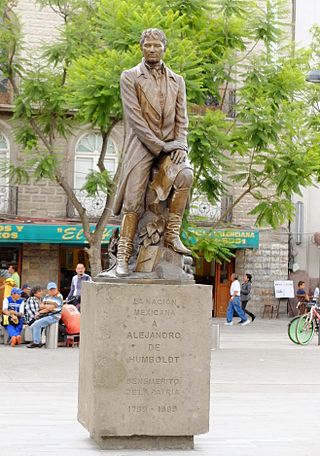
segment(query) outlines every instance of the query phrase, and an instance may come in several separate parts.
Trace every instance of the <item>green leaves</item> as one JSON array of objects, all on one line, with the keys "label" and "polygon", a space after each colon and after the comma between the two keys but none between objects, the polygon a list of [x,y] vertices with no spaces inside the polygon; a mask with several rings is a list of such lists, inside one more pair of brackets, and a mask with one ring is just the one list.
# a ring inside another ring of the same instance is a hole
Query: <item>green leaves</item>
[{"label": "green leaves", "polygon": [[[19,96],[16,97],[15,102],[14,119],[25,123],[20,127],[26,132],[30,127],[30,121],[34,120],[45,137],[47,137],[49,143],[52,145],[54,138],[60,135],[65,137],[69,134],[72,123],[72,118],[69,112],[69,107],[66,102],[66,88],[61,84],[62,76],[58,74],[41,67],[37,70],[28,72],[22,81]],[[19,129],[17,129],[17,139],[22,145],[26,143],[23,132],[19,133]],[[39,134],[33,128],[34,134]]]},{"label": "green leaves", "polygon": [[214,230],[208,229],[198,229],[193,226],[186,226],[183,232],[183,236],[185,245],[192,250],[193,256],[198,257],[198,254],[202,253],[206,261],[210,262],[214,260],[220,263],[224,260],[226,261],[230,261],[234,255],[231,250],[234,246],[225,242],[221,242],[221,239],[216,238]]},{"label": "green leaves", "polygon": [[137,56],[134,48],[132,51],[126,52],[106,49],[106,51],[94,53],[87,57],[80,58],[71,65],[69,72],[69,77],[67,91],[67,96],[70,106],[78,110],[77,116],[81,122],[90,123],[103,131],[107,131],[115,120],[120,120],[122,116],[122,108],[120,96],[120,75],[123,70],[134,65]]},{"label": "green leaves", "polygon": [[82,189],[86,191],[89,196],[94,196],[100,191],[109,194],[113,187],[113,182],[111,177],[106,170],[102,172],[92,171],[86,178],[86,182]]},{"label": "green leaves", "polygon": [[[18,72],[21,78],[14,109],[16,139],[26,153],[24,166],[10,167],[11,178],[21,182],[30,177],[55,179],[61,172],[60,152],[56,147],[57,137],[68,137],[74,125],[85,124],[99,129],[102,134],[107,134],[112,126],[123,118],[119,82],[121,72],[139,63],[141,56],[139,42],[142,31],[147,28],[155,27],[163,29],[168,38],[168,48],[165,57],[166,64],[185,78],[189,105],[190,131],[189,138],[190,158],[194,167],[194,194],[204,193],[213,205],[236,186],[241,194],[250,194],[256,207],[251,211],[259,224],[279,225],[292,215],[291,195],[300,191],[301,186],[312,184],[312,175],[320,176],[319,154],[320,128],[319,117],[311,114],[309,107],[320,113],[319,87],[306,87],[304,79],[310,53],[296,54],[295,59],[285,52],[283,38],[288,26],[284,22],[287,13],[285,0],[257,2],[249,0],[98,0],[37,0],[41,6],[49,6],[63,19],[59,38],[53,43],[44,47],[41,62],[32,60],[19,62],[13,54],[22,47],[19,23],[10,19],[10,1],[0,0],[0,14],[2,18],[0,29],[0,69],[7,78]],[[112,184],[108,172],[94,172],[88,175],[84,190],[91,195],[110,191]],[[206,258],[227,258],[228,254],[213,237],[198,238],[194,251],[204,250]],[[312,58],[320,65],[320,29],[315,27],[315,43],[312,48]]]},{"label": "green leaves", "polygon": [[254,209],[248,213],[256,216],[256,226],[270,226],[275,229],[280,226],[284,224],[289,220],[293,220],[295,212],[294,206],[290,200],[266,200],[261,202],[256,205]]},{"label": "green leaves", "polygon": [[46,178],[50,180],[54,180],[55,178],[58,165],[58,161],[56,156],[52,154],[45,153],[40,157],[33,161],[35,161],[34,173],[33,174],[36,180],[40,180],[44,178]]},{"label": "green leaves", "polygon": [[29,173],[25,166],[9,164],[9,166],[4,168],[1,165],[1,170],[2,174],[7,175],[8,175],[11,184],[16,185],[24,185],[29,183],[30,177]]},{"label": "green leaves", "polygon": [[189,156],[194,168],[194,187],[196,190],[206,194],[210,202],[214,204],[218,201],[224,188],[223,182],[220,177],[222,169],[226,170],[228,167],[228,160],[223,151],[228,148],[229,144],[228,138],[225,132],[227,127],[225,117],[220,111],[213,111],[207,110],[204,115],[191,116],[190,121],[190,132],[188,137],[190,146]]}]

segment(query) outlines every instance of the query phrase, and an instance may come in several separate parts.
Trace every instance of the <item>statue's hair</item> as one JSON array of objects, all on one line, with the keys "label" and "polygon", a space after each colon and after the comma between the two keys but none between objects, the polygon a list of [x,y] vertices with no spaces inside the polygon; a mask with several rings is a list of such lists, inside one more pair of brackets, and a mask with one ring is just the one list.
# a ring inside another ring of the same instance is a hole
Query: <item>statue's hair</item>
[{"label": "statue's hair", "polygon": [[150,37],[159,39],[163,44],[164,45],[164,49],[166,49],[167,45],[167,40],[166,36],[162,30],[154,28],[151,28],[144,31],[141,36],[140,42],[140,46],[142,47],[145,40]]}]

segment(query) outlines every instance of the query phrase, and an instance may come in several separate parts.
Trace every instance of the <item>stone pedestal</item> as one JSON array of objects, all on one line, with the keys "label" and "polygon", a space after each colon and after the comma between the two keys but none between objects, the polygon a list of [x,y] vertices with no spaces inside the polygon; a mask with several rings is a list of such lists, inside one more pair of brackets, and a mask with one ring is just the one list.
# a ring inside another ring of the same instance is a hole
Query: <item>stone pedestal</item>
[{"label": "stone pedestal", "polygon": [[104,449],[140,448],[145,449],[192,449],[194,435],[208,432],[209,416],[211,326],[211,287],[203,285],[176,285],[85,282],[82,289],[79,401],[78,419],[89,432],[91,437]]}]

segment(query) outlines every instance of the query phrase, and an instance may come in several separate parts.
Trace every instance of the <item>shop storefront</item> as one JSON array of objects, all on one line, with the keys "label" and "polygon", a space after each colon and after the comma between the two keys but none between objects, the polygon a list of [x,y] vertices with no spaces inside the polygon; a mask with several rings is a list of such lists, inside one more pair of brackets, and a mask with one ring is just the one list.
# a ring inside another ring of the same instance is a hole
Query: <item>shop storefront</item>
[{"label": "shop storefront", "polygon": [[[68,294],[72,276],[75,274],[75,268],[78,263],[84,263],[89,274],[90,272],[90,267],[87,254],[84,249],[86,245],[86,242],[81,225],[29,224],[21,223],[23,224],[0,224],[0,263],[2,268],[6,269],[11,262],[17,263],[22,282],[32,285],[44,285],[49,281],[56,281],[64,296]],[[113,226],[107,226],[103,234],[102,260],[105,261],[108,242],[115,227]],[[94,230],[94,224],[90,229]]]},{"label": "shop storefront", "polygon": [[[72,276],[75,274],[75,268],[78,263],[83,263],[90,274],[90,267],[87,254],[84,249],[86,244],[81,225],[29,224],[0,224],[0,261],[1,267],[6,268],[11,261],[18,264],[22,282],[44,285],[49,281],[56,281],[64,296],[68,294]],[[224,230],[216,230],[213,235],[222,242],[233,246],[235,257],[231,262],[215,262],[207,263],[201,255],[195,262],[195,277],[197,283],[210,284],[213,288],[212,303],[214,316],[224,316],[228,300],[230,277],[235,268],[239,253],[245,249],[259,249],[259,230],[244,230],[226,229]],[[112,233],[116,226],[106,226],[103,236],[102,262],[106,261],[107,246]],[[203,234],[204,228],[198,228]],[[103,269],[108,265],[103,264]]]},{"label": "shop storefront", "polygon": [[229,292],[231,279],[231,275],[236,269],[237,258],[242,254],[244,249],[259,249],[259,230],[247,230],[225,229],[214,231],[211,235],[222,242],[232,247],[234,258],[229,262],[225,261],[219,262],[213,261],[209,263],[201,256],[195,261],[195,278],[197,283],[212,285],[212,305],[213,315],[217,317],[224,317],[226,313],[226,309],[229,301]]}]

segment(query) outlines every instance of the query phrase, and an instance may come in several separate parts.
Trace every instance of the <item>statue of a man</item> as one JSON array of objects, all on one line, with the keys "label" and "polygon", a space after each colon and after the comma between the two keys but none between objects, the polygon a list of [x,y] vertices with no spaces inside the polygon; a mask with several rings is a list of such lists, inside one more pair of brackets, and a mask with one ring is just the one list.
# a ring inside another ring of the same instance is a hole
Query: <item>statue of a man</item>
[{"label": "statue of a man", "polygon": [[186,95],[184,79],[165,66],[162,60],[167,44],[166,35],[159,29],[147,29],[141,36],[140,44],[143,55],[142,62],[134,68],[124,71],[121,76],[121,94],[124,111],[125,130],[124,157],[122,171],[113,209],[116,216],[122,211],[123,216],[118,247],[116,270],[117,276],[125,276],[129,275],[128,264],[133,248],[133,241],[137,228],[139,219],[145,210],[145,198],[152,168],[156,167],[158,171],[157,176],[151,185],[160,201],[168,200],[169,213],[164,234],[164,245],[181,254],[191,253],[180,241],[180,231],[182,219],[193,178],[193,172],[187,157],[187,134],[188,120],[186,108]]}]

